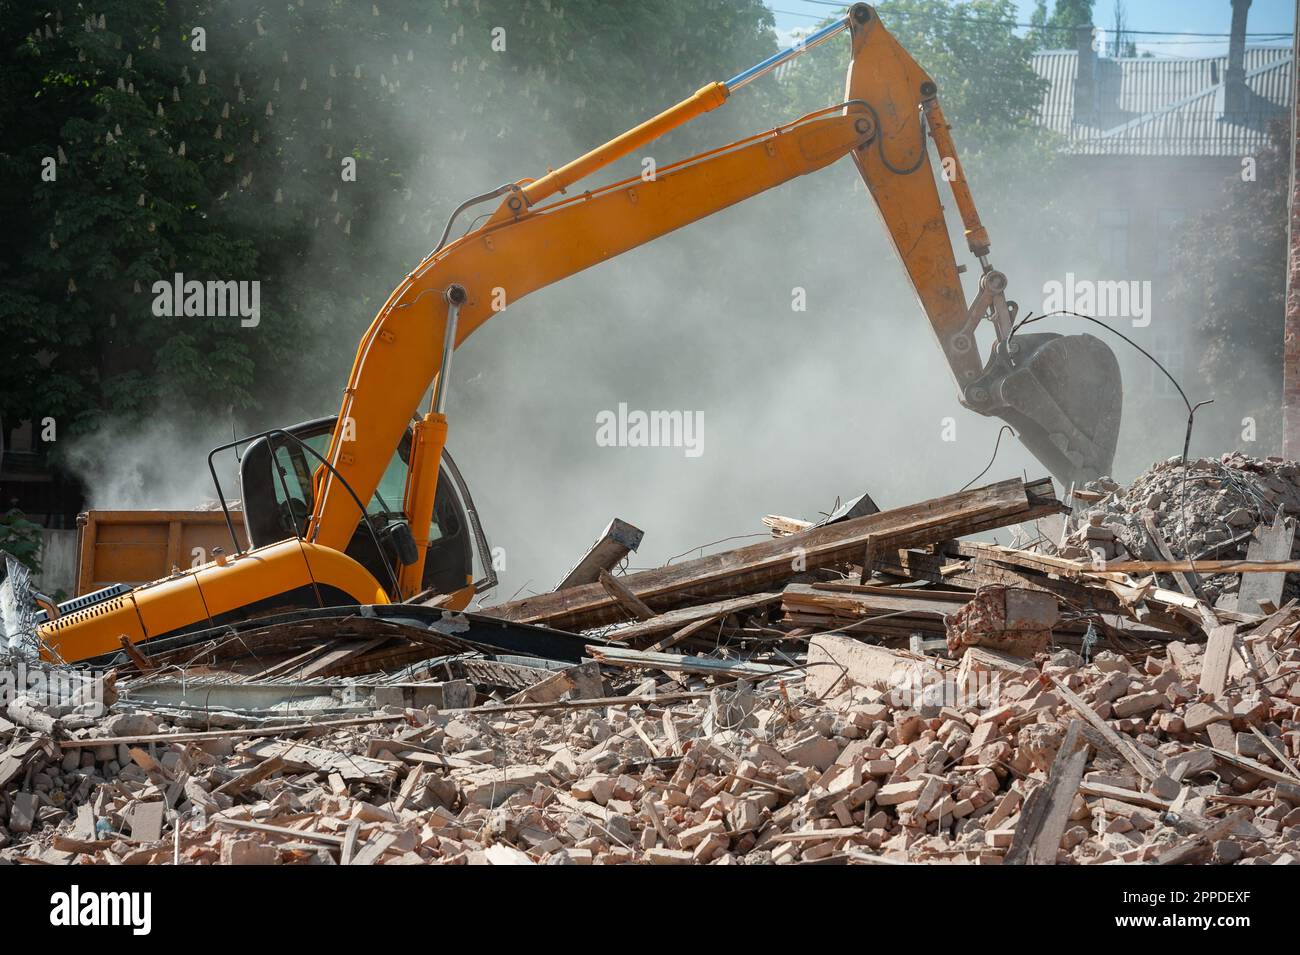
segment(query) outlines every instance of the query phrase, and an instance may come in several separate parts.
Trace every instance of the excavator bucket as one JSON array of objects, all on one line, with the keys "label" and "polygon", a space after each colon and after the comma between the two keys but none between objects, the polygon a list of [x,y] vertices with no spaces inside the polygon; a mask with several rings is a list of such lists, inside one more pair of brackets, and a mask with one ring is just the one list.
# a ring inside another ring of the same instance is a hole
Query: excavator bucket
[{"label": "excavator bucket", "polygon": [[1009,348],[998,343],[978,384],[988,398],[978,410],[1002,418],[1015,428],[1022,443],[1067,487],[1110,474],[1119,431],[1122,408],[1122,386],[1119,365],[1111,349],[1093,335],[1016,334]]}]

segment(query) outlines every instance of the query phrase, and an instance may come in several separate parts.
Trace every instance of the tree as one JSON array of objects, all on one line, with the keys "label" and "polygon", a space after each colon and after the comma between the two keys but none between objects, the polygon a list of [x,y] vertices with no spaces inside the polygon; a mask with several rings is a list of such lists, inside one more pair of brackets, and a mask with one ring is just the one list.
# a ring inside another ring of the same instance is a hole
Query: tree
[{"label": "tree", "polygon": [[[12,112],[14,140],[7,140],[0,205],[16,214],[6,238],[14,265],[0,276],[0,317],[13,334],[18,354],[2,385],[8,419],[52,415],[73,433],[91,428],[106,415],[145,415],[165,402],[176,415],[251,404],[256,381],[280,360],[291,330],[271,319],[259,335],[242,334],[238,322],[217,318],[164,319],[154,314],[152,284],[181,270],[192,278],[255,278],[258,265],[257,242],[239,228],[237,204],[222,202],[237,186],[251,144],[238,133],[256,132],[258,120],[250,115],[230,117],[219,86],[226,77],[215,61],[190,69],[187,22],[169,3],[104,2],[92,17],[76,2],[5,8],[4,37],[15,66],[6,74],[6,103]],[[263,320],[275,318],[274,306],[263,305]]]},{"label": "tree", "polygon": [[1127,38],[1127,12],[1124,0],[1115,0],[1112,15],[1113,21],[1110,56],[1115,57],[1133,57],[1137,55],[1135,42]]},{"label": "tree", "polygon": [[[1046,83],[1032,68],[1033,44],[1015,33],[1016,8],[1012,0],[892,0],[879,6],[882,21],[909,53],[934,77],[945,114],[952,124],[963,166],[972,179],[984,181],[981,196],[998,203],[997,190],[1005,190],[1009,200],[1029,168],[1040,169],[1053,159],[1047,140],[1034,121]],[[819,50],[806,55],[785,84],[793,109],[806,111],[838,101],[843,91],[844,57],[822,56]]]},{"label": "tree", "polygon": [[1049,14],[1046,0],[1036,0],[1035,8],[1030,17],[1030,26],[1026,36],[1027,41],[1036,49],[1051,48],[1054,44],[1047,30]]},{"label": "tree", "polygon": [[1046,0],[1038,0],[1029,20],[1031,25],[1026,37],[1035,49],[1074,49],[1077,43],[1079,26],[1092,26],[1094,0],[1056,0],[1049,16]]},{"label": "tree", "polygon": [[[496,0],[435,5],[419,0],[294,0],[277,4],[176,0],[102,0],[92,17],[78,0],[38,0],[0,6],[0,123],[7,132],[0,160],[0,213],[7,225],[0,269],[0,308],[9,358],[0,369],[0,406],[10,422],[53,415],[66,436],[94,429],[108,419],[145,421],[162,409],[169,418],[199,422],[230,418],[241,426],[331,410],[358,337],[397,280],[436,242],[449,211],[467,195],[546,170],[695,91],[695,78],[724,75],[762,59],[775,49],[771,12],[758,0],[712,0],[690,5],[664,0],[616,6],[594,0]],[[259,281],[261,314],[255,328],[230,318],[155,316],[153,284],[179,273],[187,279]],[[762,96],[729,111],[723,126],[745,123]],[[685,153],[701,134],[683,130],[662,145]],[[42,179],[46,157],[54,157],[54,181]]]}]

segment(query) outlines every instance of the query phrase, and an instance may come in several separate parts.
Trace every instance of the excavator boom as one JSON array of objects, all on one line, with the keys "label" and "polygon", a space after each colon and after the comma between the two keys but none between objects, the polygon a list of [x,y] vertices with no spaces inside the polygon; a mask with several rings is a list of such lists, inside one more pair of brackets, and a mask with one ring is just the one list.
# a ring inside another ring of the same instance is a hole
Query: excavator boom
[{"label": "excavator boom", "polygon": [[[989,264],[990,245],[957,157],[934,82],[884,27],[872,6],[855,3],[845,18],[725,82],[710,84],[679,104],[537,180],[521,180],[480,198],[505,197],[483,225],[432,252],[390,296],[360,345],[339,418],[358,422],[354,441],[337,430],[328,455],[336,473],[322,470],[307,539],[335,548],[348,540],[358,520],[337,482],[346,479],[364,500],[448,348],[454,348],[501,307],[524,295],[778,185],[852,154],[955,378],[960,402],[980,414],[1001,416],[1017,429],[1027,447],[1065,484],[1108,474],[1118,431],[1119,373],[1109,349],[1090,336],[1013,336],[1014,307],[1005,300],[1006,278]],[[774,130],[664,168],[652,180],[630,179],[544,205],[546,200],[606,165],[723,103],[735,90],[845,30],[850,33],[852,49],[844,102]],[[927,124],[963,222],[968,246],[981,265],[980,291],[969,305],[965,297],[927,147]],[[986,318],[993,324],[998,340],[987,363],[980,360],[975,327]],[[464,296],[453,335],[447,335],[450,289]],[[419,547],[428,518],[413,506],[407,512]],[[436,415],[425,417],[431,432],[447,433]],[[404,571],[414,581],[419,563]]]}]

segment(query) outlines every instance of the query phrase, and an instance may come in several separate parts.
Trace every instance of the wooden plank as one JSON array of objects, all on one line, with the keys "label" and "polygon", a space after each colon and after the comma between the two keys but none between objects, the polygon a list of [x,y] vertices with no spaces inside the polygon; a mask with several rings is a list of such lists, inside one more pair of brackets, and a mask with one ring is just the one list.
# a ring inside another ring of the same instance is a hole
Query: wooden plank
[{"label": "wooden plank", "polygon": [[1132,742],[1118,733],[1096,714],[1092,708],[1058,679],[1054,677],[1049,677],[1056,690],[1068,704],[1080,714],[1144,779],[1155,781],[1160,775],[1158,771]]},{"label": "wooden plank", "polygon": [[119,639],[120,645],[134,666],[143,674],[151,673],[158,666],[130,642],[129,638],[124,634]]},{"label": "wooden plank", "polygon": [[[1143,527],[1150,540],[1165,561],[1171,562],[1175,560],[1171,551],[1155,522],[1155,515],[1151,510],[1145,509],[1141,512],[1140,519]],[[1172,572],[1180,590],[1186,595],[1195,599],[1199,599],[1199,579],[1195,574],[1181,571]]]},{"label": "wooden plank", "polygon": [[249,677],[249,681],[266,680],[291,671],[296,667],[303,665],[308,661],[326,651],[328,644],[317,644],[298,654],[271,665]]},{"label": "wooden plank", "polygon": [[538,702],[553,702],[559,699],[576,685],[572,675],[564,671],[554,671],[551,675],[530,686],[525,688],[505,699],[504,703],[508,704]]},{"label": "wooden plank", "polygon": [[604,635],[607,641],[622,643],[630,643],[645,637],[673,631],[700,620],[714,620],[732,613],[754,609],[779,602],[782,596],[780,592],[767,592],[685,607],[659,614],[648,620],[633,623]]},{"label": "wooden plank", "polygon": [[1252,629],[1246,636],[1268,636],[1273,630],[1286,627],[1300,621],[1300,600],[1293,598],[1256,625]]},{"label": "wooden plank", "polygon": [[374,649],[392,637],[382,636],[364,640],[352,641],[335,646],[319,658],[289,671],[296,680],[304,680],[327,675],[335,667],[364,654]]},{"label": "wooden plank", "polygon": [[791,584],[782,592],[782,609],[787,612],[800,610],[825,613],[850,619],[878,614],[897,614],[942,621],[945,617],[970,601],[970,593],[848,585]]},{"label": "wooden plank", "polygon": [[1286,519],[1283,510],[1279,508],[1271,527],[1257,529],[1257,536],[1248,545],[1247,560],[1256,564],[1275,563],[1277,571],[1243,575],[1240,582],[1236,608],[1239,612],[1262,613],[1261,603],[1266,602],[1275,607],[1281,607],[1286,573],[1300,571],[1300,561],[1290,561],[1296,533],[1295,521]]},{"label": "wooden plank", "polygon": [[[1286,573],[1300,572],[1300,560],[1271,560],[1248,557],[1244,560],[1201,560],[1143,561],[1139,560],[1117,561],[1107,561],[1106,568],[1107,572],[1142,573],[1168,573],[1185,572],[1193,570],[1205,573],[1234,573],[1247,575],[1256,581],[1269,575],[1283,577]],[[1247,610],[1243,609],[1239,602],[1237,610],[1244,613],[1264,614],[1262,610],[1257,607]],[[1280,601],[1280,591],[1277,596]]]},{"label": "wooden plank", "polygon": [[1300,782],[1300,769],[1278,745],[1276,741],[1262,733],[1255,725],[1250,726],[1252,732],[1281,764],[1287,768],[1296,779]]},{"label": "wooden plank", "polygon": [[376,714],[369,716],[308,723],[273,725],[225,730],[114,737],[106,737],[60,740],[58,744],[61,749],[86,748],[123,744],[130,745],[144,743],[164,744],[240,738],[275,737],[336,727],[365,725],[374,723],[407,722],[406,716],[401,714]]},{"label": "wooden plank", "polygon": [[1202,692],[1217,697],[1223,693],[1226,685],[1237,629],[1235,625],[1230,624],[1214,628],[1210,633],[1202,668],[1202,673],[1198,688]]},{"label": "wooden plank", "polygon": [[302,830],[251,821],[219,816],[213,820],[217,825],[256,832],[304,841],[317,842],[340,847],[344,844],[344,837],[312,830]]},{"label": "wooden plank", "polygon": [[414,764],[418,768],[428,766],[440,769],[444,772],[457,769],[482,769],[490,767],[490,763],[485,763],[478,760],[466,758],[460,755],[417,751],[409,751],[402,754],[403,761]]},{"label": "wooden plank", "polygon": [[[810,570],[839,563],[858,563],[867,536],[886,536],[898,546],[916,546],[1003,527],[1061,511],[1048,479],[1028,483],[1014,479],[817,528],[688,561],[623,576],[619,581],[653,610],[662,611],[710,597],[758,592],[792,576],[795,567]],[[544,623],[573,632],[619,621],[620,604],[597,582],[513,601],[487,609],[483,612],[519,622]]]},{"label": "wooden plank", "polygon": [[1205,847],[1229,832],[1240,822],[1249,822],[1253,815],[1251,809],[1241,809],[1210,827],[1194,835],[1180,845],[1169,850],[1157,857],[1155,861],[1155,865],[1179,865],[1192,861]]},{"label": "wooden plank", "polygon": [[696,620],[648,647],[646,652],[660,652],[679,643],[721,619],[721,615]]},{"label": "wooden plank", "polygon": [[313,746],[301,742],[272,739],[262,739],[243,744],[239,751],[243,754],[269,758],[280,757],[288,768],[303,770],[311,770],[322,773],[337,773],[346,781],[382,782],[393,775],[393,763]]},{"label": "wooden plank", "polygon": [[813,526],[813,522],[806,520],[778,515],[766,515],[762,520],[763,524],[771,529],[774,536],[786,536],[804,531]]},{"label": "wooden plank", "polygon": [[615,517],[606,527],[597,541],[593,543],[586,553],[555,587],[557,591],[581,584],[597,581],[599,570],[611,570],[631,552],[637,550],[643,537],[643,530]]},{"label": "wooden plank", "polygon": [[1254,774],[1273,783],[1282,783],[1288,785],[1295,785],[1295,780],[1286,774],[1273,769],[1249,758],[1219,747],[1205,747],[1218,759],[1237,769]]},{"label": "wooden plank", "polygon": [[627,612],[637,619],[643,621],[652,619],[656,614],[630,590],[605,569],[601,568],[598,572],[598,581],[602,588]]},{"label": "wooden plank", "polygon": [[979,558],[1045,574],[1054,574],[1071,579],[1082,579],[1093,573],[1093,566],[1088,563],[976,541],[962,541],[957,544],[956,551],[961,556],[973,559]]},{"label": "wooden plank", "polygon": [[1004,862],[1010,865],[1051,865],[1055,863],[1076,794],[1079,789],[1089,752],[1089,745],[1083,738],[1083,723],[1077,719],[1071,721],[1045,782],[1030,794],[1023,808]]},{"label": "wooden plank", "polygon": [[1171,803],[1152,794],[1139,792],[1105,784],[1091,783],[1084,781],[1079,785],[1079,792],[1086,796],[1115,800],[1126,803],[1156,810],[1165,811],[1171,809]]},{"label": "wooden plank", "polygon": [[447,714],[498,714],[520,712],[541,712],[601,708],[612,706],[632,706],[645,707],[705,698],[711,694],[710,690],[684,691],[648,696],[627,695],[542,703],[502,704],[484,705],[466,709],[452,709],[441,711]]},{"label": "wooden plank", "polygon": [[361,823],[361,819],[352,819],[345,832],[340,851],[340,865],[350,865],[355,856]]},{"label": "wooden plank", "polygon": [[425,774],[425,768],[420,765],[416,765],[403,782],[400,792],[393,805],[394,811],[400,814],[406,807],[423,781]]},{"label": "wooden plank", "polygon": [[238,775],[219,786],[213,791],[213,795],[227,795],[233,797],[241,795],[253,786],[275,774],[285,767],[285,760],[279,756],[272,756],[249,770]]}]

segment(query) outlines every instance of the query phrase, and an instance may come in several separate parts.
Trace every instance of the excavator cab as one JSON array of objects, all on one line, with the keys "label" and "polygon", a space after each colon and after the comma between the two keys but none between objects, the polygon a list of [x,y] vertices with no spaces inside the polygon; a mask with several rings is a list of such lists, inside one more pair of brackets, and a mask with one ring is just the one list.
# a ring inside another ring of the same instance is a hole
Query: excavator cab
[{"label": "excavator cab", "polygon": [[[303,535],[314,503],[312,475],[318,461],[303,445],[323,455],[326,451],[338,417],[330,415],[286,428],[287,436],[274,433],[251,442],[241,458],[239,472],[245,528],[250,546],[255,548]],[[482,528],[468,488],[449,453],[444,450],[441,461],[429,545],[423,573],[423,589],[446,595],[472,584],[478,594],[497,584]],[[401,565],[409,562],[409,547],[413,547],[407,516],[400,510],[409,467],[412,434],[408,427],[345,551],[382,583],[392,581]],[[401,599],[389,583],[392,599]],[[476,565],[482,575],[475,579]]]}]

